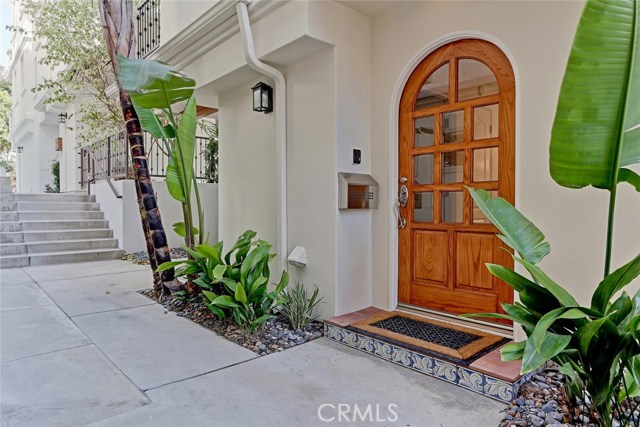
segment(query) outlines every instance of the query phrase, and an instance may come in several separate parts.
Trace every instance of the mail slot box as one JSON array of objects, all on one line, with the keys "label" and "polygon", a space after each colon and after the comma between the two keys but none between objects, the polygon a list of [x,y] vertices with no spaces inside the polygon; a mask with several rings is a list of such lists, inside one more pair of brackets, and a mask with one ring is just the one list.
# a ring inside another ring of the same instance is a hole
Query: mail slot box
[{"label": "mail slot box", "polygon": [[340,210],[353,209],[375,209],[378,205],[378,191],[379,185],[370,175],[366,174],[346,173],[340,172],[338,178],[339,192],[339,200],[338,207]]}]

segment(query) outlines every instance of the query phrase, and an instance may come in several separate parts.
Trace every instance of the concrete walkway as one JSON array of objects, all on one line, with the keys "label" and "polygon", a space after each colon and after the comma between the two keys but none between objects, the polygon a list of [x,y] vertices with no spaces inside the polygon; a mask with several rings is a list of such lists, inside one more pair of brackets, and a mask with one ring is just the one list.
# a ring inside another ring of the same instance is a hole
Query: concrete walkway
[{"label": "concrete walkway", "polygon": [[498,425],[503,405],[481,396],[323,339],[276,354],[261,357],[188,320],[178,317],[134,291],[152,286],[150,268],[121,261],[96,262],[0,270],[0,426],[11,426],[110,426],[205,427],[213,426],[290,427],[341,426],[492,427]]}]

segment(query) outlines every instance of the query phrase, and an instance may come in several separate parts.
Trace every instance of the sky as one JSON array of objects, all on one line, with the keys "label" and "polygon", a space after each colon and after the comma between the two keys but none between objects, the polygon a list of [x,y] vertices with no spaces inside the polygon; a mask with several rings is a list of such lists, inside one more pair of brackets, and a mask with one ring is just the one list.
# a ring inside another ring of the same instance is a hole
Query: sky
[{"label": "sky", "polygon": [[9,64],[9,60],[7,55],[7,51],[10,47],[11,40],[11,36],[10,32],[6,28],[6,26],[11,24],[11,6],[8,0],[0,0],[0,65],[6,69],[7,69]]}]

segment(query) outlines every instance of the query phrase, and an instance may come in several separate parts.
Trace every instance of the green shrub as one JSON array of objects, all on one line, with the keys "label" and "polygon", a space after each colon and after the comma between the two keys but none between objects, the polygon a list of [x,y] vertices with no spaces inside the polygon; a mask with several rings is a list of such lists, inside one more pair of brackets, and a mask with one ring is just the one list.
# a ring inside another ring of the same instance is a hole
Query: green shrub
[{"label": "green shrub", "polygon": [[253,332],[271,318],[283,292],[288,283],[288,274],[284,270],[279,282],[273,290],[269,291],[270,270],[269,263],[276,255],[270,253],[272,246],[267,242],[260,240],[253,240],[257,233],[249,229],[241,235],[228,253],[222,258],[223,243],[220,242],[213,246],[204,244],[196,246],[192,249],[185,247],[193,259],[170,262],[159,265],[158,272],[176,266],[176,277],[193,275],[197,277],[193,282],[201,287],[208,309],[221,319],[232,317],[237,324],[246,328]]},{"label": "green shrub", "polygon": [[317,307],[321,302],[323,298],[318,298],[319,294],[317,286],[310,298],[303,284],[297,283],[294,288],[284,291],[282,297],[280,307],[280,312],[288,321],[292,329],[303,329],[312,322],[318,319],[319,315],[315,313]]}]

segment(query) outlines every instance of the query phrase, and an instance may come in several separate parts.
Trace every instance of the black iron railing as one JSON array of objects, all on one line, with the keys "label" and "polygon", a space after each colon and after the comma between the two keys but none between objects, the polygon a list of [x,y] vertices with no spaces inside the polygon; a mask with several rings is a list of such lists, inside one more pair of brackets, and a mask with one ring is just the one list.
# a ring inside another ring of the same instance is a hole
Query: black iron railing
[{"label": "black iron railing", "polygon": [[[133,178],[133,173],[128,144],[125,131],[92,144],[86,148],[81,148],[78,154],[80,159],[80,182],[83,188],[90,182],[107,179],[112,179],[116,180]],[[154,178],[165,178],[169,159],[164,143],[145,132],[144,137],[144,144],[150,176]],[[212,182],[210,170],[218,168],[211,168],[210,161],[216,161],[207,155],[212,138],[197,136],[195,146],[194,167],[197,180],[201,182]]]},{"label": "black iron railing", "polygon": [[136,17],[137,23],[137,54],[138,58],[145,58],[160,46],[160,0],[146,0],[138,9],[138,13]]}]

